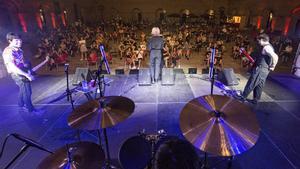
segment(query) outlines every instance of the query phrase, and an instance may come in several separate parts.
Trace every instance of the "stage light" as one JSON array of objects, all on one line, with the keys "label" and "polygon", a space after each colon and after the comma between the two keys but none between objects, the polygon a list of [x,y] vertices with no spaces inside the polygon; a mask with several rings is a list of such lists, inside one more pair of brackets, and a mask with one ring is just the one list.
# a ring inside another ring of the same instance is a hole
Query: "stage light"
[{"label": "stage light", "polygon": [[52,23],[53,28],[56,29],[56,23],[55,14],[53,13],[51,13],[51,17]]},{"label": "stage light", "polygon": [[260,29],[261,28],[261,24],[262,16],[258,16],[257,21],[257,29]]},{"label": "stage light", "polygon": [[37,23],[39,28],[42,30],[43,28],[42,21],[41,17],[43,17],[38,13],[37,12],[36,17]]},{"label": "stage light", "polygon": [[283,34],[286,35],[288,34],[286,33],[288,33],[291,21],[291,17],[287,17],[285,21],[285,24]]},{"label": "stage light", "polygon": [[24,14],[20,13],[18,13],[19,20],[22,28],[23,32],[27,32],[27,26],[26,22],[24,18]]}]

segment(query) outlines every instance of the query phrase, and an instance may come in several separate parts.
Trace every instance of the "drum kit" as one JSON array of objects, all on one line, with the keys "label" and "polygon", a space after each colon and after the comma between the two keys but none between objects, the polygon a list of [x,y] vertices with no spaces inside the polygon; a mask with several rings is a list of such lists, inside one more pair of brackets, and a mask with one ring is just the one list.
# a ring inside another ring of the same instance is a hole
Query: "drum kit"
[{"label": "drum kit", "polygon": [[[253,147],[257,141],[259,136],[260,128],[254,112],[252,112],[248,106],[231,97],[218,95],[206,95],[194,99],[190,101],[185,105],[180,114],[179,122],[182,133],[186,140],[206,154],[202,168],[207,168],[207,154],[230,158],[228,168],[230,168],[233,157],[246,151]],[[128,98],[120,96],[109,96],[89,101],[77,107],[68,117],[68,124],[73,128],[81,130],[90,130],[103,131],[105,143],[105,152],[101,146],[101,136],[98,134],[100,144],[82,141],[63,146],[47,157],[39,164],[38,169],[89,169],[112,168],[108,145],[108,141],[106,129],[115,125],[127,119],[134,111],[135,105],[133,101]],[[139,134],[128,139],[123,143],[119,151],[119,161],[123,169],[148,169],[153,168],[155,154],[159,146],[166,141],[177,137],[168,136],[162,129],[155,134],[145,134],[145,131],[140,132]]]}]

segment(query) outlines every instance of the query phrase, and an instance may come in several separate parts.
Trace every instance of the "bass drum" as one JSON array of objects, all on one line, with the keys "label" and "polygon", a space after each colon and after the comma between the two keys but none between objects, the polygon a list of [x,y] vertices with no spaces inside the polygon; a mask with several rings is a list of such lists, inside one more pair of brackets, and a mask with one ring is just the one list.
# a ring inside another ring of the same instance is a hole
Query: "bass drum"
[{"label": "bass drum", "polygon": [[140,136],[135,136],[128,139],[123,143],[119,152],[119,160],[121,165],[123,169],[143,169],[147,167],[151,160],[151,146],[150,142],[145,139],[144,137]]}]

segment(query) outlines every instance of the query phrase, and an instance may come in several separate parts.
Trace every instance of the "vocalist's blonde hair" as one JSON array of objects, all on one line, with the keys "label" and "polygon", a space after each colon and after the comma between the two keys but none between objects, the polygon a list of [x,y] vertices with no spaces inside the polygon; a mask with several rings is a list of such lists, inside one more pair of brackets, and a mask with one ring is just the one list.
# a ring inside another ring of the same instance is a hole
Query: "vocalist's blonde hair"
[{"label": "vocalist's blonde hair", "polygon": [[151,33],[153,36],[160,36],[160,29],[157,27],[153,27]]}]

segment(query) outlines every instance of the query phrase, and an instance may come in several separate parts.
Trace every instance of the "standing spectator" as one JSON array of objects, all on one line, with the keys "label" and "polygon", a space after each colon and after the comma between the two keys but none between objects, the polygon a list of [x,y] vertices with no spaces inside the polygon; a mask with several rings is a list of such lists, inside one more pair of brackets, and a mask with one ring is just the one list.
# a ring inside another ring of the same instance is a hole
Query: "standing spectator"
[{"label": "standing spectator", "polygon": [[81,60],[80,58],[81,62],[83,60],[87,60],[87,50],[88,52],[86,45],[86,41],[82,36],[79,42],[78,41],[81,55]]}]

